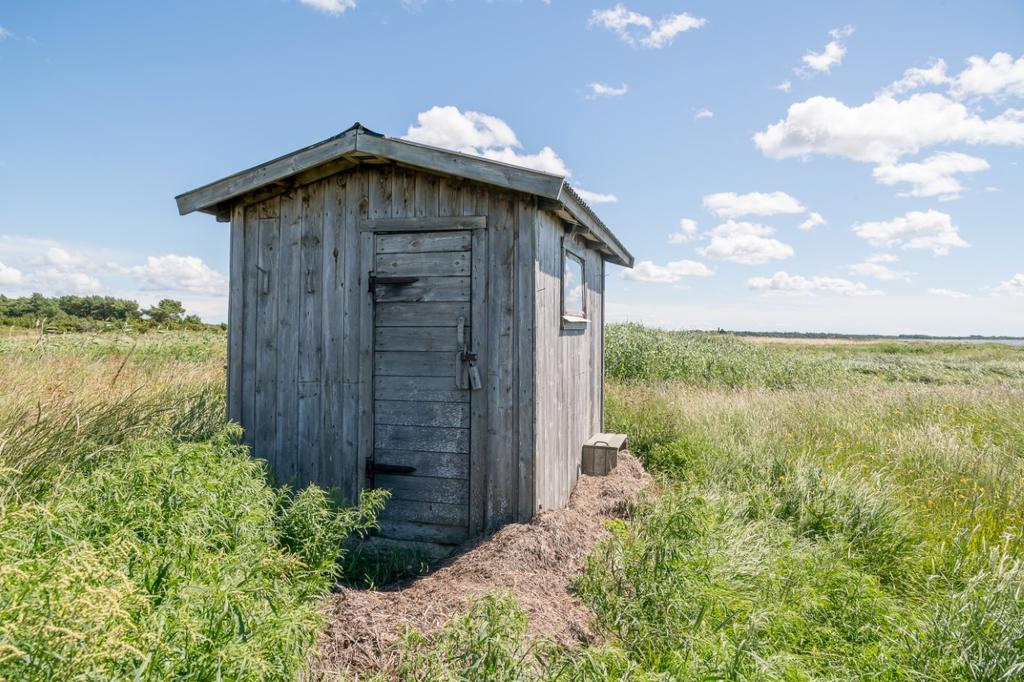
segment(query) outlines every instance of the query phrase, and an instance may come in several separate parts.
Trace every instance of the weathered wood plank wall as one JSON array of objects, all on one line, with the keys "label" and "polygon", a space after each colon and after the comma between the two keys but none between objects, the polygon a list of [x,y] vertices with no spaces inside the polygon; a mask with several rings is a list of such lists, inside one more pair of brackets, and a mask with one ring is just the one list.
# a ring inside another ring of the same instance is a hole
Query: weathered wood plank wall
[{"label": "weathered wood plank wall", "polygon": [[574,251],[584,257],[587,326],[581,330],[564,330],[561,323],[562,257],[562,239],[566,234],[561,220],[547,211],[539,211],[536,222],[534,357],[536,379],[535,414],[535,509],[540,510],[565,506],[579,473],[582,444],[601,427],[603,371],[603,317],[604,263],[598,252],[580,246]]},{"label": "weathered wood plank wall", "polygon": [[[487,216],[487,229],[471,229],[472,263],[456,263],[445,286],[462,287],[472,272],[471,301],[454,301],[442,284],[423,292],[427,305],[445,307],[447,314],[472,318],[471,345],[485,386],[473,392],[470,403],[469,525],[474,532],[531,516],[534,509],[534,402],[533,353],[542,343],[534,335],[534,248],[540,233],[534,225],[537,208],[532,197],[388,164],[363,165],[232,212],[229,415],[243,424],[255,455],[267,459],[277,481],[303,485],[310,480],[338,490],[343,500],[353,500],[365,483],[364,459],[369,453],[373,436],[372,398],[417,393],[442,402],[452,398],[447,377],[373,377],[374,303],[367,293],[367,275],[374,258],[374,235],[358,230],[365,220]],[[376,315],[402,327],[417,325],[418,311],[385,301],[377,305]],[[461,471],[466,465],[443,458],[429,465],[438,471]],[[450,338],[424,341],[437,344],[437,352],[450,353]],[[383,248],[401,249],[402,236],[394,236]],[[382,342],[398,345],[407,330]],[[415,373],[434,374],[426,365]]]}]

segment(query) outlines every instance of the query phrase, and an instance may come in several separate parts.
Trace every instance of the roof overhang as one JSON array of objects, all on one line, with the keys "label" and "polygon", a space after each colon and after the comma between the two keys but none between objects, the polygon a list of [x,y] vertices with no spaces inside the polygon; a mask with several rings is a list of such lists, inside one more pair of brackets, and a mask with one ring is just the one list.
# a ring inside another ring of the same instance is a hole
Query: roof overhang
[{"label": "roof overhang", "polygon": [[248,203],[350,168],[369,159],[383,159],[434,172],[463,178],[540,197],[542,207],[556,212],[564,219],[579,225],[605,254],[606,259],[630,268],[635,260],[631,254],[562,177],[487,159],[381,135],[369,130],[358,123],[339,135],[187,192],[176,197],[179,214],[184,215],[196,211],[212,214],[224,220],[233,204],[244,199]]}]

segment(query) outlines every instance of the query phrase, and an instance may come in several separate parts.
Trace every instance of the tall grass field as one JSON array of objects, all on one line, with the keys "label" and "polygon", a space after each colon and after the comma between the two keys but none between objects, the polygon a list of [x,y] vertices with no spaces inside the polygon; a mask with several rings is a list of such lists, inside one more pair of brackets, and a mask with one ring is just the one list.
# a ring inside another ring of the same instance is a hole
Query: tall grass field
[{"label": "tall grass field", "polygon": [[726,335],[664,332],[626,324],[607,328],[605,429],[629,433],[631,448],[657,478],[660,491],[612,526],[613,538],[596,549],[575,589],[594,610],[605,642],[571,651],[524,639],[525,618],[513,600],[495,596],[430,639],[411,638],[404,660],[405,679],[544,680],[1019,680],[1024,672],[1024,349],[1009,346],[879,342],[866,344],[760,345]]},{"label": "tall grass field", "polygon": [[318,604],[332,587],[345,537],[368,528],[384,500],[368,495],[359,509],[334,509],[326,492],[312,487],[297,493],[269,486],[263,466],[238,445],[239,428],[226,424],[223,413],[225,342],[223,332],[150,333],[141,336],[101,335],[11,335],[0,337],[0,530],[0,680],[292,680],[302,673],[320,627]]},{"label": "tall grass field", "polygon": [[[726,335],[661,331],[621,324],[607,328],[605,428],[628,433],[632,450],[655,476],[658,487],[611,527],[612,537],[593,552],[573,589],[593,610],[601,640],[569,650],[528,638],[526,617],[511,596],[495,594],[429,637],[412,632],[397,657],[396,677],[407,680],[1024,680],[1024,349],[1009,346],[912,343],[760,344]],[[282,490],[269,482],[262,464],[249,458],[223,414],[225,339],[219,331],[0,336],[0,624],[0,680],[280,680],[301,678],[320,626],[320,605],[339,573],[346,538],[367,530],[385,499],[369,496],[355,509],[336,509],[326,490]]]}]

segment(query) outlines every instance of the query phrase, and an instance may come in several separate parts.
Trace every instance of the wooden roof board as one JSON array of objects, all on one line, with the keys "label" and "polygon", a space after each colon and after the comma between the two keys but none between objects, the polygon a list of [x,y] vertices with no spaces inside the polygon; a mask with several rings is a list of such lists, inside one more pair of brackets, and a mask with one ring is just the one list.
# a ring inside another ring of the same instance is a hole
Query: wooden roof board
[{"label": "wooden roof board", "polygon": [[198,211],[216,214],[223,212],[225,205],[237,198],[277,183],[281,183],[303,172],[341,159],[367,156],[383,158],[442,174],[456,176],[537,196],[557,203],[607,247],[609,260],[631,268],[635,259],[562,177],[501,162],[381,135],[357,123],[341,134],[229,176],[177,196],[176,201],[180,215]]},{"label": "wooden roof board", "polygon": [[350,129],[344,133],[226,177],[177,196],[176,201],[180,216],[199,210],[208,212],[218,204],[268,185],[285,179],[303,171],[339,158],[355,150],[358,129]]}]

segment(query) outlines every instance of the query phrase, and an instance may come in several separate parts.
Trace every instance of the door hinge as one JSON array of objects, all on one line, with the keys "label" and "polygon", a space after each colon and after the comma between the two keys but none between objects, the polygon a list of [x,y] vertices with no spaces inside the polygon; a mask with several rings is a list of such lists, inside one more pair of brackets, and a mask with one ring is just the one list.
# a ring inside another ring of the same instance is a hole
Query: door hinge
[{"label": "door hinge", "polygon": [[379,285],[402,286],[406,286],[414,283],[418,281],[419,277],[401,276],[377,276],[371,271],[368,275],[368,292],[374,292]]},{"label": "door hinge", "polygon": [[371,478],[376,474],[393,475],[409,475],[415,472],[416,468],[411,466],[376,463],[373,459],[369,458],[366,461],[366,468],[367,476]]}]

